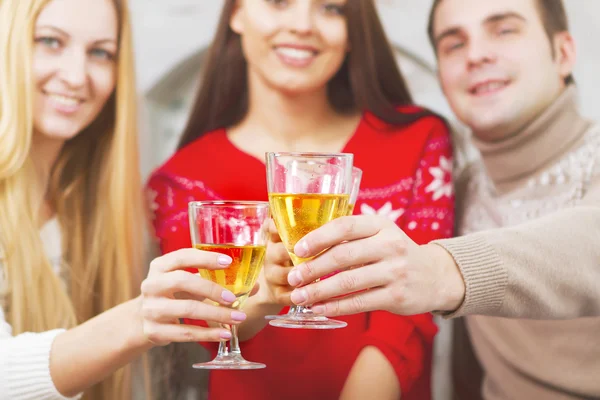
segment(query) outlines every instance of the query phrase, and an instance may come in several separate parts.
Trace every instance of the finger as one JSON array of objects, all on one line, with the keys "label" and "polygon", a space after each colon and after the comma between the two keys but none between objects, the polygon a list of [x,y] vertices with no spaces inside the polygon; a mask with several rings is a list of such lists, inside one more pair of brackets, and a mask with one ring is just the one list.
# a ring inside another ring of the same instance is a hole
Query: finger
[{"label": "finger", "polygon": [[313,282],[317,279],[333,273],[351,267],[366,264],[373,264],[380,261],[383,257],[382,244],[378,236],[372,236],[367,238],[343,243],[335,246],[319,256],[296,267],[292,270],[288,277],[288,283],[293,286],[300,286]]},{"label": "finger", "polygon": [[257,294],[260,289],[260,283],[257,282],[250,293],[250,297],[255,295],[256,294]]},{"label": "finger", "polygon": [[181,270],[178,270],[163,274],[151,276],[142,282],[141,288],[141,292],[145,295],[154,297],[159,296],[169,296],[175,293],[184,292],[199,300],[208,299],[224,305],[228,305],[236,301],[236,296],[230,291],[215,283],[202,278],[198,275]]},{"label": "finger", "polygon": [[273,289],[274,294],[276,302],[281,305],[286,306],[291,306],[295,305],[291,300],[290,296],[292,292],[289,286],[278,286]]},{"label": "finger", "polygon": [[157,273],[164,273],[189,267],[194,267],[198,268],[215,270],[227,268],[232,262],[231,257],[215,252],[204,251],[192,248],[186,248],[166,254],[153,260],[150,265],[150,274]]},{"label": "finger", "polygon": [[348,315],[372,311],[379,310],[385,310],[389,308],[389,296],[386,289],[382,288],[378,288],[354,294],[350,296],[311,306],[311,310],[318,315],[333,316],[337,316]]},{"label": "finger", "polygon": [[324,301],[328,301],[335,297],[349,295],[356,292],[368,289],[376,288],[387,284],[390,278],[382,264],[375,264],[356,269],[345,271],[328,278],[294,290],[291,295],[291,300],[298,305],[314,304]]},{"label": "finger", "polygon": [[330,222],[309,233],[296,244],[294,248],[294,254],[303,258],[314,256],[326,249],[343,242],[366,238],[374,235],[390,224],[389,220],[381,217],[380,216],[348,216],[337,218]]},{"label": "finger", "polygon": [[279,234],[276,226],[273,220],[271,219],[269,223],[268,231],[269,235],[269,240],[273,243],[277,243],[281,242],[281,238]]},{"label": "finger", "polygon": [[280,242],[281,243],[273,243],[268,245],[265,260],[266,263],[269,263],[281,265],[288,265],[287,263],[291,261],[291,259],[284,245]]},{"label": "finger", "polygon": [[177,319],[185,318],[225,324],[238,324],[246,319],[246,315],[242,312],[225,307],[221,307],[194,300],[182,300],[163,298],[152,298],[150,299],[145,299],[142,308],[142,314],[145,319],[156,322],[170,322]]},{"label": "finger", "polygon": [[285,267],[277,265],[269,265],[264,267],[265,277],[268,283],[275,285],[284,286],[289,287],[288,278],[288,274],[292,271],[293,267]]},{"label": "finger", "polygon": [[161,346],[166,345],[172,342],[215,342],[231,339],[231,333],[227,329],[219,328],[209,328],[191,325],[179,324],[169,324],[147,323],[144,326],[144,334],[147,340],[152,343]]}]

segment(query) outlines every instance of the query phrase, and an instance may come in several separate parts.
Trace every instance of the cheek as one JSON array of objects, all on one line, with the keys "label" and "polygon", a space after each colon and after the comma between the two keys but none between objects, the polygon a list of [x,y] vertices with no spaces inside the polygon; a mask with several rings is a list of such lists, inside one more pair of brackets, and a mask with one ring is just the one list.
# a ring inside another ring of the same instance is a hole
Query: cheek
[{"label": "cheek", "polygon": [[116,85],[116,72],[115,68],[106,66],[107,67],[101,67],[90,71],[90,81],[92,85],[94,94],[94,109],[102,108],[115,89]]},{"label": "cheek", "polygon": [[323,23],[319,29],[322,37],[324,41],[328,48],[335,52],[339,56],[344,57],[349,48],[348,39],[348,34],[345,22],[341,22],[333,24],[329,21],[327,24]]}]

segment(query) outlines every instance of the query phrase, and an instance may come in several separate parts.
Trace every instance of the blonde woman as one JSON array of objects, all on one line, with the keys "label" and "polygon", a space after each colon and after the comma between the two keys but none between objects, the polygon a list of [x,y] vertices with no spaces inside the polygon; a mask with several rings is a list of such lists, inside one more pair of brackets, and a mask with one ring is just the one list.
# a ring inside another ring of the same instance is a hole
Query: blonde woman
[{"label": "blonde woman", "polygon": [[236,297],[216,285],[181,270],[185,267],[225,268],[232,260],[214,254],[189,249],[165,255],[153,261],[139,297],[143,218],[137,153],[131,39],[125,0],[0,0],[0,207],[0,400],[59,399],[78,397],[87,390],[89,399],[131,399],[127,364],[152,346],[178,341],[215,341],[231,336],[227,330],[178,325],[178,317],[208,319],[216,322],[236,323],[245,318],[243,314],[202,303],[205,297],[226,305]]}]

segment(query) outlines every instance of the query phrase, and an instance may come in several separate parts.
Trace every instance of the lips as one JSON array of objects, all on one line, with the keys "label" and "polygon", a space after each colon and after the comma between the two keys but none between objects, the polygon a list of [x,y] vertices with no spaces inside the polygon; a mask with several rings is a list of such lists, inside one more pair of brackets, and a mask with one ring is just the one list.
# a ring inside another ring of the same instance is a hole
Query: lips
[{"label": "lips", "polygon": [[81,105],[84,101],[83,99],[78,97],[64,94],[56,93],[52,93],[44,91],[42,92],[48,99],[53,108],[57,111],[63,114],[72,114],[78,111]]},{"label": "lips", "polygon": [[310,65],[320,53],[318,49],[314,47],[306,45],[288,44],[280,44],[273,47],[274,52],[283,64],[293,67],[306,67]]},{"label": "lips", "polygon": [[510,80],[487,80],[475,84],[469,87],[468,91],[472,95],[479,96],[483,96],[499,92],[505,88],[510,84]]}]

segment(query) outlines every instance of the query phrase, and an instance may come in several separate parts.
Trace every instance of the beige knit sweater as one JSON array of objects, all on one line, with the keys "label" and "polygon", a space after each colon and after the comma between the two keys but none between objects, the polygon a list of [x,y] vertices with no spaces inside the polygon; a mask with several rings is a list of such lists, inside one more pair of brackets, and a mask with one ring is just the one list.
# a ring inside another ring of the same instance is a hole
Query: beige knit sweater
[{"label": "beige knit sweater", "polygon": [[[484,160],[468,168],[465,195],[459,205],[458,232],[467,236],[436,242],[449,250],[457,262],[466,282],[466,297],[462,306],[453,316],[474,315],[467,318],[467,326],[476,355],[484,370],[482,392],[484,399],[557,399],[600,398],[600,318],[583,318],[600,315],[600,127],[582,118],[577,112],[575,88],[571,86],[537,119],[516,136],[502,142],[488,143],[475,140]],[[528,318],[524,319],[495,318],[490,316]]]}]

